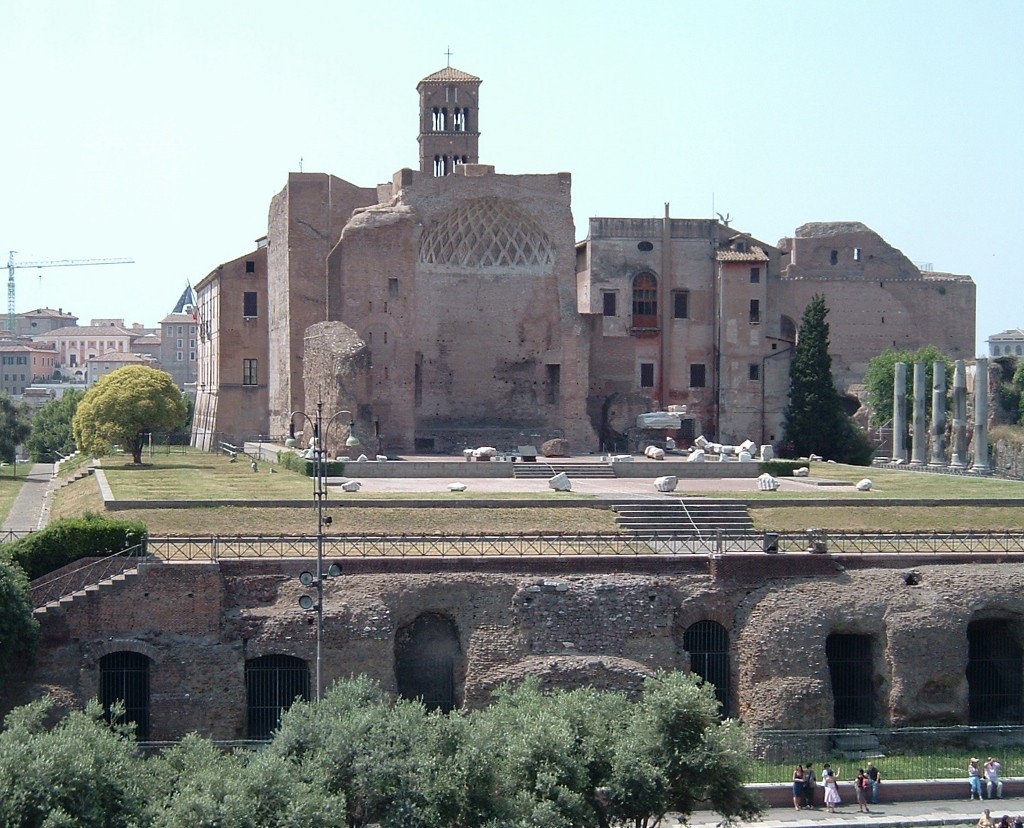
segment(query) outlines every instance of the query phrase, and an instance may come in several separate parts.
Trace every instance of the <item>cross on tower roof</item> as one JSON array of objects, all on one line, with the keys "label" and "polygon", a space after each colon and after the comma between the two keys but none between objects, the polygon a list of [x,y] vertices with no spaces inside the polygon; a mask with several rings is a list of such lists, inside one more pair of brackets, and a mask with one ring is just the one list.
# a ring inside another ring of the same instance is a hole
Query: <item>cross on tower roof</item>
[{"label": "cross on tower roof", "polygon": [[451,64],[450,59],[453,53],[451,51],[449,46],[444,54],[446,55],[447,59],[447,65],[450,69]]}]

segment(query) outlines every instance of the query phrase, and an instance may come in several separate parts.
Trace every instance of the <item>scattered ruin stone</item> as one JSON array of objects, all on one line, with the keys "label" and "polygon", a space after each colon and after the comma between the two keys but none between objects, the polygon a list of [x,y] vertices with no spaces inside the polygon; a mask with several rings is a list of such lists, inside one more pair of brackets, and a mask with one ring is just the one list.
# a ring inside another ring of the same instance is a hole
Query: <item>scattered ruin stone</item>
[{"label": "scattered ruin stone", "polygon": [[556,491],[571,491],[571,482],[567,474],[562,472],[549,479],[549,487]]},{"label": "scattered ruin stone", "polygon": [[361,487],[360,481],[350,480],[343,483],[341,487],[343,491],[353,493],[358,492]]},{"label": "scattered ruin stone", "polygon": [[562,438],[556,438],[543,442],[541,450],[544,457],[565,457],[569,456],[569,445],[568,441]]},{"label": "scattered ruin stone", "polygon": [[664,450],[662,448],[655,446],[648,446],[644,451],[645,456],[654,460],[664,460],[665,454]]},{"label": "scattered ruin stone", "polygon": [[706,453],[701,449],[695,449],[688,457],[686,462],[705,462],[706,458]]},{"label": "scattered ruin stone", "polygon": [[809,467],[803,466],[805,467],[800,467],[793,470],[793,477],[799,477],[804,478],[809,477],[810,471]]},{"label": "scattered ruin stone", "polygon": [[657,491],[662,492],[674,492],[678,484],[678,477],[669,475],[667,476],[662,476],[655,479],[654,484]]},{"label": "scattered ruin stone", "polygon": [[780,486],[780,481],[768,473],[764,473],[758,477],[758,489],[761,491],[776,491]]},{"label": "scattered ruin stone", "polygon": [[859,481],[856,485],[857,491],[870,491],[873,485],[871,479],[864,478]]},{"label": "scattered ruin stone", "polygon": [[770,444],[765,444],[760,447],[760,459],[763,463],[774,459],[775,455],[773,446]]},{"label": "scattered ruin stone", "polygon": [[454,492],[464,492],[467,488],[466,484],[459,482],[455,482],[448,484],[449,491]]}]

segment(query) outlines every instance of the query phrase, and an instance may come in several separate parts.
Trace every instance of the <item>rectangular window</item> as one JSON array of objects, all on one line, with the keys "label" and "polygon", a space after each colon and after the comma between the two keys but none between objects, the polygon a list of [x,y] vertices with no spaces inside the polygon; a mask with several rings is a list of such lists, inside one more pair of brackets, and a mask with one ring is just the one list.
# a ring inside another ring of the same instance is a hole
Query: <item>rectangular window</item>
[{"label": "rectangular window", "polygon": [[750,299],[749,314],[749,320],[751,324],[756,324],[760,323],[760,304],[758,299]]},{"label": "rectangular window", "polygon": [[689,318],[688,307],[688,291],[673,291],[673,315],[675,319],[685,319]]},{"label": "rectangular window", "polygon": [[690,387],[695,388],[703,388],[706,384],[706,370],[704,364],[695,363],[690,365]]},{"label": "rectangular window", "polygon": [[760,381],[760,372],[761,366],[757,363],[750,363],[748,367],[748,377],[750,381]]},{"label": "rectangular window", "polygon": [[242,384],[246,386],[254,386],[258,384],[258,359],[243,359],[243,377]]},{"label": "rectangular window", "polygon": [[546,366],[547,372],[547,401],[549,405],[555,405],[559,404],[560,398],[560,364],[549,364]]},{"label": "rectangular window", "polygon": [[760,283],[760,267],[752,267],[750,270],[750,284],[756,284]]},{"label": "rectangular window", "polygon": [[255,273],[255,261],[247,260],[245,264],[245,273]]},{"label": "rectangular window", "polygon": [[399,280],[396,278],[388,278],[388,292],[390,297],[395,298],[399,297]]},{"label": "rectangular window", "polygon": [[654,381],[655,367],[654,363],[640,363],[640,388],[654,388]]},{"label": "rectangular window", "polygon": [[178,338],[176,342],[176,347],[180,350],[183,346],[183,340],[182,338]]},{"label": "rectangular window", "polygon": [[414,373],[414,405],[418,407],[422,405],[423,397],[423,373],[422,369],[423,357],[422,353],[418,352],[415,354]]},{"label": "rectangular window", "polygon": [[613,291],[604,291],[602,294],[602,312],[604,317],[615,317],[617,314],[617,293]]},{"label": "rectangular window", "polygon": [[179,325],[177,327],[177,335],[179,335],[179,336],[183,334],[183,326]]},{"label": "rectangular window", "polygon": [[258,294],[253,291],[247,291],[243,293],[243,317],[250,318],[254,318],[258,316]]},{"label": "rectangular window", "polygon": [[176,354],[176,361],[183,361],[183,354],[181,351],[177,351]]}]

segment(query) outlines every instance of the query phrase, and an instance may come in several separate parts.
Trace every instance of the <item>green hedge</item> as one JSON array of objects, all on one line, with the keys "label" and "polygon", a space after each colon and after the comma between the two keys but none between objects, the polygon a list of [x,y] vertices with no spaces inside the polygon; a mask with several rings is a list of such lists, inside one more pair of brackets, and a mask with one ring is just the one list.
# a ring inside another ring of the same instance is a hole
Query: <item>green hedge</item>
[{"label": "green hedge", "polygon": [[[278,464],[284,468],[294,471],[312,478],[314,474],[314,465],[313,461],[305,459],[299,453],[287,451],[278,453]],[[340,477],[344,475],[345,461],[330,460],[324,463],[326,477]]]},{"label": "green hedge", "polygon": [[809,467],[808,461],[804,461],[781,459],[775,459],[759,463],[759,469],[761,473],[768,473],[775,477],[792,477],[795,469],[803,467]]},{"label": "green hedge", "polygon": [[147,535],[147,528],[144,523],[134,520],[111,519],[92,514],[83,517],[63,519],[5,546],[4,553],[6,557],[19,565],[25,572],[30,580],[40,577],[78,559],[86,557],[103,557],[142,544]]}]

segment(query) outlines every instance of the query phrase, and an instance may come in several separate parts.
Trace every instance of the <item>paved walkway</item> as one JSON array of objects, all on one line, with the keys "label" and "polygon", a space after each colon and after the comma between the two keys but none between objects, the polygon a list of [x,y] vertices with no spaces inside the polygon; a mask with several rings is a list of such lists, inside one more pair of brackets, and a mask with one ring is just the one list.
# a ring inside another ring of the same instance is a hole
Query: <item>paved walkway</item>
[{"label": "paved walkway", "polygon": [[2,526],[3,531],[25,532],[34,531],[46,525],[53,491],[56,485],[56,480],[53,476],[53,465],[46,463],[37,463],[32,466],[18,495],[12,505],[9,513]]},{"label": "paved walkway", "polygon": [[[903,826],[974,826],[981,815],[983,808],[989,808],[992,816],[996,821],[1006,813],[1012,820],[1015,815],[1024,814],[1024,798],[1008,798],[983,802],[969,801],[965,795],[964,800],[945,800],[894,802],[885,802],[872,806],[869,814],[859,813],[855,802],[842,805],[836,814],[830,814],[822,807],[797,811],[792,808],[776,808],[768,810],[761,821],[748,824],[768,828],[811,828],[840,825],[870,828],[899,828]],[[714,828],[721,820],[721,816],[709,811],[698,811],[693,814],[687,824],[693,828]],[[668,821],[667,826],[681,825],[676,821]]]}]

